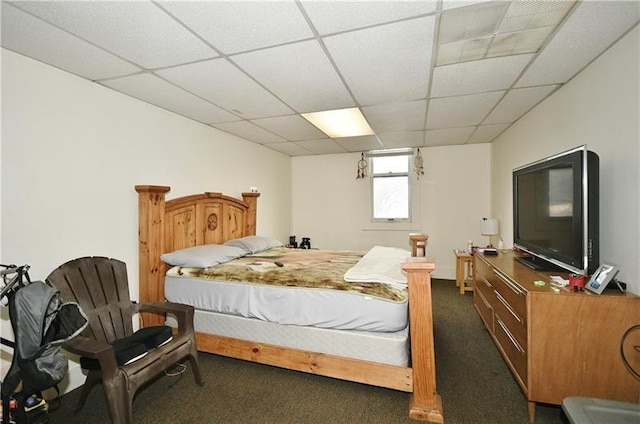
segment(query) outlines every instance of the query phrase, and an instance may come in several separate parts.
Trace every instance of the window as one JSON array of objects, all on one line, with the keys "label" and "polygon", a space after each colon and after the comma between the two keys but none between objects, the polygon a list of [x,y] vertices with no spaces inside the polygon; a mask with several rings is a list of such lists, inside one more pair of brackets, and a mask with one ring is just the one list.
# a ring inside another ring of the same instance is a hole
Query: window
[{"label": "window", "polygon": [[409,182],[409,160],[410,156],[407,152],[402,154],[382,155],[371,155],[372,195],[372,217],[373,221],[406,221],[410,218],[409,213],[410,209],[409,198],[410,189]]}]

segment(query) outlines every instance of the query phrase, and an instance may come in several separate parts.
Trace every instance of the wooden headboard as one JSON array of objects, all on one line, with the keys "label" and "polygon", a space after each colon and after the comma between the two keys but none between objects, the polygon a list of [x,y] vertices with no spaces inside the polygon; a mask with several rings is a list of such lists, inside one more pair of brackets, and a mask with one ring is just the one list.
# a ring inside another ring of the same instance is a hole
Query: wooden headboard
[{"label": "wooden headboard", "polygon": [[135,185],[138,195],[139,235],[139,301],[144,302],[164,301],[164,275],[169,267],[160,260],[161,255],[178,249],[207,244],[219,244],[228,240],[256,234],[257,199],[261,195],[255,192],[243,193],[241,200],[215,192],[208,192],[166,200],[165,196],[170,190],[170,186]]}]

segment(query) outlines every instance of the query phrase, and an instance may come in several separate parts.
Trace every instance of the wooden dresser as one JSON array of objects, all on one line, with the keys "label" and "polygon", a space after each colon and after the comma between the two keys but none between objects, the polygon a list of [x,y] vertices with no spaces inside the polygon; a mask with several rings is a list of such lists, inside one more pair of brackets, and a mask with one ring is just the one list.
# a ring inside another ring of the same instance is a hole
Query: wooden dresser
[{"label": "wooden dresser", "polygon": [[[474,305],[497,346],[521,387],[529,403],[529,420],[534,423],[536,402],[560,405],[566,396],[583,396],[640,403],[640,383],[626,367],[621,354],[621,339],[627,330],[640,323],[640,297],[608,289],[601,295],[584,292],[575,293],[566,288],[556,292],[551,289],[551,275],[561,275],[567,279],[569,274],[534,271],[514,260],[516,252],[502,251],[496,256],[486,256],[481,253],[474,254]],[[636,368],[640,363],[640,352],[633,358]],[[544,287],[535,286],[534,281],[545,281]],[[640,340],[635,340],[634,345],[640,344]]]}]

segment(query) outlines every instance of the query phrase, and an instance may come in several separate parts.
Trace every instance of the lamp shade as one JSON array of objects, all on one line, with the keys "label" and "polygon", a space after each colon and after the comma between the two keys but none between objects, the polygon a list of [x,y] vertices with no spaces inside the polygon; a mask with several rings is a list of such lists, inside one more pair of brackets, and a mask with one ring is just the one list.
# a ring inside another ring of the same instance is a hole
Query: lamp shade
[{"label": "lamp shade", "polygon": [[487,218],[483,218],[481,230],[482,235],[498,235],[499,233],[499,228],[498,221],[497,219]]}]

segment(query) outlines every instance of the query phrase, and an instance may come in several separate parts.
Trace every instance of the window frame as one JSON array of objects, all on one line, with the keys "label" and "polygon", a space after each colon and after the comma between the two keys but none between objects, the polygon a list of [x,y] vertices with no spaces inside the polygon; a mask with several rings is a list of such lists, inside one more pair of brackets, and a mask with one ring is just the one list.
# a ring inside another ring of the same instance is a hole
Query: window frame
[{"label": "window frame", "polygon": [[[367,157],[369,162],[370,176],[370,218],[372,223],[405,223],[412,222],[412,189],[411,166],[411,159],[413,155],[413,150],[403,150],[396,151],[368,152]],[[377,218],[375,215],[375,194],[374,181],[378,178],[388,178],[391,177],[406,177],[407,185],[407,218]],[[392,172],[376,173],[373,161],[377,158],[390,156],[404,156],[407,162],[407,167],[406,171],[400,172]]]}]

